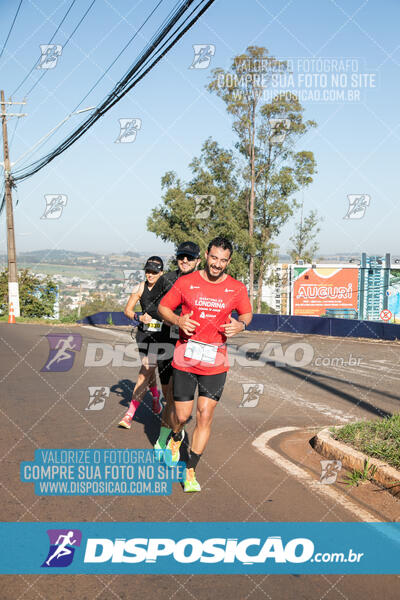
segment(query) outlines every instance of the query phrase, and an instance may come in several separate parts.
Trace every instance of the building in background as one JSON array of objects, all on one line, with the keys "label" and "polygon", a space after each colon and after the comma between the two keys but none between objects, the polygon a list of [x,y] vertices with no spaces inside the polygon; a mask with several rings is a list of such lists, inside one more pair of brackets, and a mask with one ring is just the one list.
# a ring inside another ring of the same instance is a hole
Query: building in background
[{"label": "building in background", "polygon": [[281,314],[289,314],[290,310],[290,300],[291,265],[284,263],[277,263],[277,264],[269,266],[266,272],[266,282],[262,288],[262,302],[265,302],[272,311]]},{"label": "building in background", "polygon": [[359,283],[358,304],[359,320],[373,320],[377,321],[381,319],[381,311],[388,308],[388,294],[390,274],[390,254],[386,254],[385,257],[381,256],[367,256],[366,253],[362,253],[359,269]]}]

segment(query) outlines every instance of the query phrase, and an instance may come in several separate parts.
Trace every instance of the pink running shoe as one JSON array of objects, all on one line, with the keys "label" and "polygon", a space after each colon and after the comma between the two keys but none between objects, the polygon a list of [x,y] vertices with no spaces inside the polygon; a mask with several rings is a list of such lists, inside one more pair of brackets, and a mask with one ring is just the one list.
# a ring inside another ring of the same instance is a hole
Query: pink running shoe
[{"label": "pink running shoe", "polygon": [[123,428],[130,429],[132,423],[133,417],[134,416],[129,413],[126,413],[126,414],[123,418],[119,423],[118,426]]}]

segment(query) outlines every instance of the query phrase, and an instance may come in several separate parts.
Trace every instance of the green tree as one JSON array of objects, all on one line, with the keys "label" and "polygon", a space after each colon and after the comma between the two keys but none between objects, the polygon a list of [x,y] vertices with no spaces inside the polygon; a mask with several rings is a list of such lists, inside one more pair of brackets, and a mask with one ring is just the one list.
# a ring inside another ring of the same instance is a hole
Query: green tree
[{"label": "green tree", "polygon": [[289,238],[292,243],[292,247],[289,252],[292,262],[295,262],[300,259],[307,263],[312,263],[319,246],[316,241],[316,237],[320,230],[319,224],[321,220],[318,216],[317,211],[313,210],[303,219],[302,213],[300,220],[296,225],[296,230],[293,236]]},{"label": "green tree", "polygon": [[264,92],[270,85],[274,74],[287,71],[287,64],[271,56],[266,48],[250,46],[245,53],[234,57],[230,70],[215,69],[208,87],[224,101],[227,111],[233,118],[233,129],[238,139],[236,146],[243,160],[243,177],[242,196],[245,202],[247,216],[249,264],[249,285],[250,295],[253,299],[254,282],[258,283],[257,307],[261,302],[261,294],[267,263],[276,260],[276,250],[272,240],[292,214],[297,205],[293,196],[298,190],[312,182],[312,176],[315,171],[315,161],[312,151],[295,151],[296,144],[310,128],[316,126],[315,121],[303,121],[303,109],[295,95],[276,96],[270,103],[262,103]]},{"label": "green tree", "polygon": [[[29,317],[34,318],[49,317],[53,316],[57,285],[48,275],[45,279],[39,278],[27,269],[23,269],[18,272],[20,307],[21,317]],[[8,314],[8,271],[7,269],[0,273],[0,312]]]},{"label": "green tree", "polygon": [[[237,140],[233,150],[224,149],[215,141],[209,138],[203,145],[200,157],[194,158],[190,165],[193,177],[189,183],[182,182],[174,172],[168,172],[162,177],[163,205],[153,210],[148,222],[148,229],[164,240],[178,243],[188,239],[196,241],[203,251],[208,241],[216,235],[224,235],[233,241],[235,251],[230,270],[232,275],[249,283],[250,298],[254,300],[254,285],[258,286],[256,311],[261,311],[261,296],[268,265],[277,261],[277,247],[275,240],[284,225],[291,217],[298,205],[295,194],[312,183],[316,165],[312,151],[297,149],[302,138],[316,123],[303,119],[303,108],[294,94],[274,97],[270,102],[263,102],[264,91],[270,85],[273,74],[286,70],[286,64],[270,55],[265,48],[249,47],[245,53],[234,57],[230,71],[215,68],[208,89],[224,101],[227,111],[233,118],[233,127]],[[207,219],[199,219],[195,198],[199,195],[209,195],[216,198]]]},{"label": "green tree", "polygon": [[[248,235],[245,209],[241,198],[238,194],[237,169],[233,153],[220,147],[217,142],[209,138],[203,144],[200,157],[195,157],[189,165],[192,173],[191,181],[185,183],[173,172],[168,172],[162,177],[163,204],[153,210],[147,222],[148,229],[164,240],[178,244],[189,239],[199,244],[202,257],[210,240],[217,235],[224,235],[233,241],[234,252],[229,271],[234,277],[246,278],[248,270],[248,255],[246,251],[248,244]],[[200,196],[206,196],[204,203],[197,204],[196,199]],[[210,198],[214,199],[211,203]]]}]

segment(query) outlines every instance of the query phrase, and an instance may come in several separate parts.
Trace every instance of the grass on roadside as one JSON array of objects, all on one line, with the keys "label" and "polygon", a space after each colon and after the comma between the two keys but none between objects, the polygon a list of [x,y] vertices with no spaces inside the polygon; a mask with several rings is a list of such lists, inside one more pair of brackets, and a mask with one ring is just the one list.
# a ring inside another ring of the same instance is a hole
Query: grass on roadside
[{"label": "grass on roadside", "polygon": [[393,416],[372,421],[361,422],[349,424],[339,428],[332,428],[333,437],[338,440],[348,444],[371,457],[374,457],[386,462],[396,468],[400,468],[400,413]]},{"label": "grass on roadside", "polygon": [[373,465],[369,465],[369,459],[367,459],[364,464],[364,466],[362,470],[355,469],[348,475],[344,478],[344,482],[349,486],[357,486],[361,483],[364,483],[372,480],[376,472],[377,467]]}]

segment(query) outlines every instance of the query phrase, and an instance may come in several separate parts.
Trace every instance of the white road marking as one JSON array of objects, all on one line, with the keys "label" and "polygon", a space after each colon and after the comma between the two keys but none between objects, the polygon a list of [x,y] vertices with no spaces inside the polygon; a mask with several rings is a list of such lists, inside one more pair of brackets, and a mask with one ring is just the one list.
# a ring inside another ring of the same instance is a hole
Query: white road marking
[{"label": "white road marking", "polygon": [[253,441],[252,445],[290,475],[294,477],[304,485],[309,487],[312,491],[322,496],[327,497],[341,506],[357,517],[358,520],[378,523],[382,522],[371,513],[365,509],[351,501],[329,485],[321,484],[317,481],[305,470],[291,462],[269,447],[268,443],[273,438],[283,433],[301,429],[297,427],[282,427],[265,432]]}]

